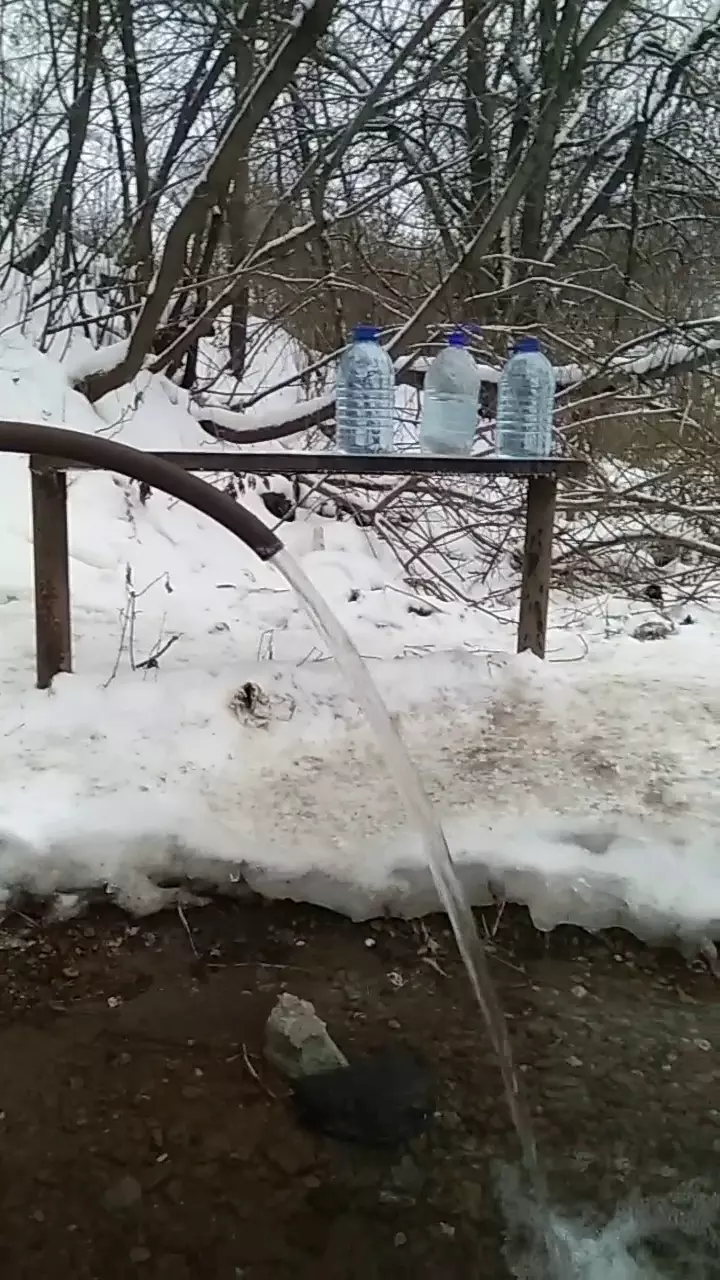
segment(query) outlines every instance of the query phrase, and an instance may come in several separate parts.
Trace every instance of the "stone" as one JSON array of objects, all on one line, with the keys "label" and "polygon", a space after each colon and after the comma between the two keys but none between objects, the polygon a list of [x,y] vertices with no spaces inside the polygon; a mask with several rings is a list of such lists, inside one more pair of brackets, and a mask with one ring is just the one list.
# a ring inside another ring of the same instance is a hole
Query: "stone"
[{"label": "stone", "polygon": [[108,1187],[103,1196],[103,1204],[105,1208],[114,1211],[121,1211],[131,1208],[142,1199],[142,1188],[140,1182],[131,1175],[125,1175]]},{"label": "stone", "polygon": [[343,1068],[297,1079],[294,1083],[294,1101],[301,1119],[309,1128],[335,1138],[374,1147],[403,1144],[424,1131],[435,1110],[433,1084],[429,1071],[419,1058],[408,1050],[399,1048],[374,1052],[356,1060]]},{"label": "stone", "polygon": [[410,1154],[405,1154],[397,1165],[392,1168],[391,1173],[392,1184],[397,1190],[411,1197],[415,1197],[421,1192],[424,1182],[424,1175]]},{"label": "stone", "polygon": [[181,1091],[182,1097],[186,1100],[190,1101],[198,1099],[203,1095],[203,1089],[200,1087],[192,1085],[187,1085],[182,1087]]},{"label": "stone", "polygon": [[143,1246],[136,1246],[130,1249],[129,1256],[131,1263],[140,1264],[149,1261],[151,1257],[151,1253],[150,1250]]},{"label": "stone", "polygon": [[462,1215],[471,1221],[476,1222],[481,1219],[486,1208],[482,1186],[476,1181],[467,1180],[460,1183],[458,1189],[458,1206]]},{"label": "stone", "polygon": [[283,993],[278,999],[266,1023],[264,1053],[270,1063],[285,1076],[292,1080],[334,1071],[347,1066],[347,1059],[329,1035],[326,1024],[318,1017],[312,1004],[290,993]]}]

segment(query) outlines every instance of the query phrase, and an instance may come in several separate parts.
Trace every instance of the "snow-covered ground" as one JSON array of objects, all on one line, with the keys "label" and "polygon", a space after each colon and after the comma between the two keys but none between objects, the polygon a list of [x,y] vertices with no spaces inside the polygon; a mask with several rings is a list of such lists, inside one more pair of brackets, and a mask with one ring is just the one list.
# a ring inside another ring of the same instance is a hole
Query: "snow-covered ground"
[{"label": "snow-covered ground", "polygon": [[[301,606],[272,565],[263,565],[225,532],[156,492],[143,504],[135,486],[106,474],[77,475],[71,485],[71,557],[75,670],[44,693],[35,689],[27,461],[4,454],[0,459],[0,888],[70,894],[105,885],[133,910],[151,909],[163,899],[156,884],[193,876],[225,887],[240,878],[261,892],[323,903],[354,915],[427,910],[436,905],[417,832],[410,831],[381,754]],[[365,655],[443,820],[464,879],[478,904],[503,895],[528,903],[543,928],[567,919],[592,926],[625,923],[643,935],[695,940],[720,936],[720,799],[716,799],[720,713],[720,620],[708,610],[664,641],[640,644],[630,633],[641,620],[624,599],[554,600],[548,663],[514,655],[514,625],[460,604],[440,604],[429,617],[411,611],[417,602],[386,546],[355,525],[301,513],[281,534]],[[42,356],[9,309],[0,328],[0,389],[5,417],[101,431],[141,448],[217,448],[187,411],[183,392],[147,374],[94,408],[69,384],[88,357],[87,345]],[[293,353],[271,344],[274,382]],[[275,522],[251,490],[243,498],[269,525]],[[253,387],[262,383],[262,362],[250,374]],[[139,666],[160,651],[157,668]]]}]

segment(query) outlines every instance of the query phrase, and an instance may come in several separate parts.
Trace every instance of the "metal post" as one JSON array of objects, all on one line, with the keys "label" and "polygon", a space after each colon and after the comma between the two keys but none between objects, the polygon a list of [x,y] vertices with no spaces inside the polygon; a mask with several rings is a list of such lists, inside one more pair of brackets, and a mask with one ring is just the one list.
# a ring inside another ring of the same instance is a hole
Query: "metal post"
[{"label": "metal post", "polygon": [[50,686],[55,675],[72,670],[66,474],[62,471],[49,469],[38,460],[30,457],[31,479],[34,567],[37,687],[44,690]]},{"label": "metal post", "polygon": [[557,477],[532,477],[528,483],[525,539],[517,645],[518,653],[528,649],[541,658],[545,658],[553,534],[557,489]]}]

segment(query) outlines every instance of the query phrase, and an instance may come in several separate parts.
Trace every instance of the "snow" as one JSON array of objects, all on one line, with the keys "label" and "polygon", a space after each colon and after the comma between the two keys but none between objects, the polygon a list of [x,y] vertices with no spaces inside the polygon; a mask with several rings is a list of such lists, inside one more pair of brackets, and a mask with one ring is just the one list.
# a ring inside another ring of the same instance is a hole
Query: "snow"
[{"label": "snow", "polygon": [[[35,689],[27,460],[5,454],[0,461],[0,897],[9,902],[17,889],[54,896],[57,913],[66,914],[89,892],[109,893],[132,911],[153,911],[187,882],[317,902],[356,917],[429,911],[437,904],[418,835],[411,831],[374,740],[315,631],[278,573],[197,513],[155,493],[143,504],[136,487],[115,476],[82,473],[72,477],[70,531],[75,674],[58,677],[49,693]],[[489,906],[503,895],[528,904],[542,929],[569,920],[592,927],[622,923],[642,936],[695,946],[720,935],[720,801],[715,784],[720,712],[719,619],[711,609],[692,609],[696,623],[657,643],[640,644],[630,632],[646,616],[624,598],[554,599],[548,663],[514,655],[515,572],[504,561],[491,581],[473,588],[481,608],[436,600],[428,617],[411,611],[418,601],[386,545],[357,526],[301,511],[280,534],[365,655],[442,818],[464,883],[476,904]],[[219,448],[198,425],[184,391],[148,372],[93,406],[70,384],[90,358],[83,339],[64,349],[64,362],[35,348],[9,308],[0,318],[0,382],[4,417],[103,432],[141,448]],[[259,480],[241,499],[270,525]],[[290,375],[274,347],[272,380]],[[260,412],[270,415],[280,407],[271,395]],[[160,651],[157,667],[141,665]],[[260,388],[256,369],[248,394]]]},{"label": "snow", "polygon": [[314,6],[315,0],[296,0],[289,22],[292,27],[299,28],[307,16]]},{"label": "snow", "polygon": [[292,434],[293,426],[296,433],[303,429],[303,423],[314,418],[319,421],[328,416],[328,411],[334,409],[334,393],[288,404],[286,400],[264,410],[252,410],[242,413],[215,407],[192,406],[192,412],[196,418],[208,420],[217,426],[229,428],[233,430],[262,432],[288,428],[288,434]]}]

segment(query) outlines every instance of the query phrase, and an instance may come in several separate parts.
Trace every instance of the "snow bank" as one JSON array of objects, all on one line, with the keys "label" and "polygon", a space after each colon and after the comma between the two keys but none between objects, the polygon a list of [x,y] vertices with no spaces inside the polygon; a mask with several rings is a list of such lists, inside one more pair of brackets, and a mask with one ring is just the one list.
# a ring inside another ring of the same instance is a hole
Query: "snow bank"
[{"label": "snow bank", "polygon": [[[409,829],[383,760],[317,635],[279,575],[205,518],[155,493],[142,502],[137,487],[117,477],[80,473],[71,482],[71,553],[75,674],[57,679],[50,693],[33,688],[31,553],[26,459],[3,456],[0,464],[0,891],[7,902],[18,889],[49,896],[108,891],[133,911],[153,910],[168,898],[159,888],[188,882],[315,901],[360,918],[381,912],[417,913],[437,906],[417,834]],[[709,611],[662,643],[641,645],[629,635],[639,619],[625,599],[554,600],[549,663],[514,657],[514,574],[501,566],[491,584],[474,587],[479,602],[506,591],[507,622],[456,603],[420,611],[388,549],[366,530],[301,512],[282,535],[366,656],[442,817],[467,890],[478,905],[504,895],[528,904],[542,929],[567,920],[594,927],[621,923],[645,936],[696,942],[720,934],[720,806],[714,788],[720,714],[717,620]],[[107,433],[142,448],[212,448],[176,386],[145,374],[93,407],[71,386],[70,374],[93,363],[82,344],[44,356],[21,334],[10,309],[0,327],[0,382],[5,416]],[[273,381],[293,373],[294,354],[272,345]],[[247,488],[242,499],[272,525],[257,489]],[[262,386],[257,366],[249,390]]]}]

